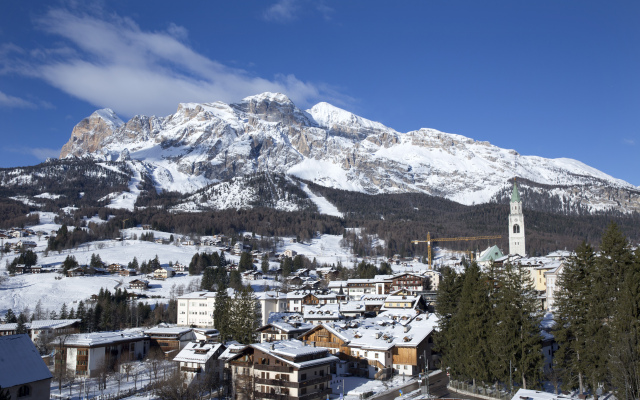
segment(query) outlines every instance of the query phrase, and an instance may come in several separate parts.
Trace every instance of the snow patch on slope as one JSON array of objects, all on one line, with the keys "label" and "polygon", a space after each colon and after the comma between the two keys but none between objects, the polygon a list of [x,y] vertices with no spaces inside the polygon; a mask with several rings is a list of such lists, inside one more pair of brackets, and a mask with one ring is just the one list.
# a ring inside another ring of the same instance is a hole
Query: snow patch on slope
[{"label": "snow patch on slope", "polygon": [[337,207],[332,204],[324,197],[318,196],[312,192],[309,188],[307,184],[301,182],[301,188],[316,205],[320,213],[323,214],[334,216],[342,218],[343,214],[339,211]]}]

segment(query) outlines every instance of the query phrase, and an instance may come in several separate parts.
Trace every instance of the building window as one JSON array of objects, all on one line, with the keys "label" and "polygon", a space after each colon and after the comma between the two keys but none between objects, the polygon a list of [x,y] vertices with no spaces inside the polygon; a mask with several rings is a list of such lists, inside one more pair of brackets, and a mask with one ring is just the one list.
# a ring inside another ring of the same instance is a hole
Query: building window
[{"label": "building window", "polygon": [[514,224],[513,227],[513,231],[514,235],[516,233],[520,233],[520,228],[518,224]]},{"label": "building window", "polygon": [[26,385],[24,385],[20,387],[18,391],[18,398],[23,397],[29,396],[30,394],[30,387]]}]

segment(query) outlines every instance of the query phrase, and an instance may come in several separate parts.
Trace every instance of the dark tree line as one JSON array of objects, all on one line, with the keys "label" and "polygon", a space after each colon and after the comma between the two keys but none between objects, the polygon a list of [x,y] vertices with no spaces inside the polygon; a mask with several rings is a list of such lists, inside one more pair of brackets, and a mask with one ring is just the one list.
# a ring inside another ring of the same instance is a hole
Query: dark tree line
[{"label": "dark tree line", "polygon": [[453,378],[469,381],[500,385],[506,388],[513,379],[524,388],[533,388],[541,385],[543,359],[541,350],[542,340],[540,333],[541,314],[539,310],[537,296],[529,273],[524,267],[507,265],[502,269],[491,268],[483,274],[475,262],[466,268],[464,273],[458,274],[448,267],[443,270],[443,280],[440,285],[436,305],[436,312],[440,318],[440,329],[436,336],[436,349],[441,352],[441,368],[448,368]]},{"label": "dark tree line", "polygon": [[[329,188],[309,183],[309,187],[316,193],[323,195],[345,215],[344,227],[360,227],[369,235],[375,235],[384,240],[386,257],[396,254],[406,257],[427,254],[426,244],[411,244],[411,240],[424,239],[429,231],[433,238],[470,236],[503,235],[502,239],[489,241],[485,240],[473,242],[447,242],[446,246],[455,250],[483,250],[488,246],[496,244],[502,248],[508,248],[508,233],[507,226],[509,207],[503,204],[484,204],[468,206],[441,198],[419,193],[389,194],[372,195]],[[544,255],[559,249],[574,249],[583,241],[596,245],[600,240],[602,233],[611,221],[615,221],[626,235],[635,240],[640,240],[640,213],[624,215],[614,212],[593,215],[577,214],[566,215],[549,210],[529,209],[528,200],[523,194],[524,201],[527,242],[527,250],[532,256]],[[373,251],[354,239],[353,245],[358,254]]]},{"label": "dark tree line", "polygon": [[[99,200],[110,193],[128,190],[128,185],[131,175],[129,169],[125,163],[104,162],[119,169],[122,173],[110,169],[94,161],[85,159],[64,159],[62,160],[51,160],[34,166],[0,169],[0,198],[5,198],[13,196],[23,196],[32,197],[44,193],[49,193],[61,197],[53,198],[38,198],[34,201],[45,206],[43,210],[57,212],[60,208],[74,205],[78,207],[85,205],[90,206],[100,205]],[[14,179],[20,175],[29,176],[31,179]]]},{"label": "dark tree line", "polygon": [[560,278],[556,304],[557,310],[554,314],[556,324],[554,332],[559,348],[554,358],[554,372],[559,376],[564,389],[578,389],[581,394],[588,390],[593,395],[599,387],[614,391],[618,399],[636,399],[640,397],[640,250],[633,250],[617,225],[611,224],[604,234],[597,253],[589,244],[583,243],[576,250],[576,256],[565,266]]},{"label": "dark tree line", "polygon": [[28,215],[30,212],[37,210],[33,207],[31,207],[12,199],[0,198],[0,228],[5,229],[16,227],[24,228],[26,226],[31,226],[39,223],[39,218],[37,214]]}]

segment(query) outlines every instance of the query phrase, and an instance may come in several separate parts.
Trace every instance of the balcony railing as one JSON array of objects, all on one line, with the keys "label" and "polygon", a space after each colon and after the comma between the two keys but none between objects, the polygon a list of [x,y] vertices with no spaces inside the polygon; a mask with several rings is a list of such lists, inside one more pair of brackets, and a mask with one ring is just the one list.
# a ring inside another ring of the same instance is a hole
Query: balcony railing
[{"label": "balcony railing", "polygon": [[192,372],[199,373],[202,371],[201,367],[192,367],[182,366],[181,368],[180,366],[180,371],[185,372]]},{"label": "balcony railing", "polygon": [[318,377],[316,378],[298,382],[293,381],[289,381],[278,379],[274,379],[256,378],[256,383],[261,384],[273,386],[277,386],[291,388],[302,388],[307,387],[311,385],[330,382],[331,378],[331,375],[325,375],[327,376]]},{"label": "balcony railing", "polygon": [[254,368],[258,370],[272,371],[279,372],[292,373],[293,371],[293,367],[281,366],[277,366],[262,364],[254,364]]}]

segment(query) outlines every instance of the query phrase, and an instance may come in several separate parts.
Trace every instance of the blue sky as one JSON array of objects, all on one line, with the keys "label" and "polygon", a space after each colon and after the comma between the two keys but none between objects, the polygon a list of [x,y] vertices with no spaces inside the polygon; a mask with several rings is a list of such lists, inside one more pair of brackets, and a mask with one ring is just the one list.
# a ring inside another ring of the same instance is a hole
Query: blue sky
[{"label": "blue sky", "polygon": [[0,2],[0,167],[32,165],[57,154],[69,138],[74,125],[98,108],[111,107],[125,120],[136,114],[168,115],[175,111],[179,102],[237,101],[246,96],[266,91],[284,92],[303,110],[323,100],[403,132],[426,127],[479,139],[526,155],[573,158],[636,185],[640,183],[640,1],[405,1],[309,1],[305,0],[249,1],[192,1],[188,2],[111,0],[102,2],[54,1]]}]

